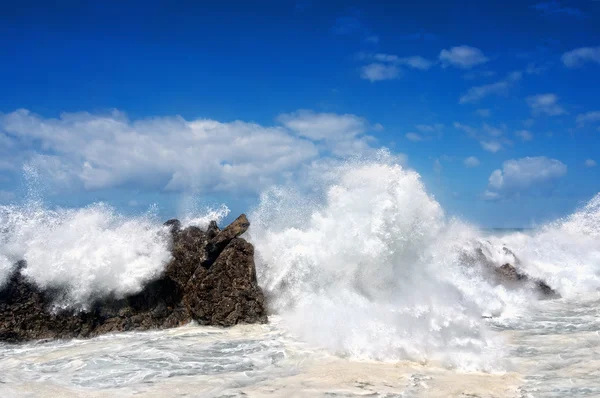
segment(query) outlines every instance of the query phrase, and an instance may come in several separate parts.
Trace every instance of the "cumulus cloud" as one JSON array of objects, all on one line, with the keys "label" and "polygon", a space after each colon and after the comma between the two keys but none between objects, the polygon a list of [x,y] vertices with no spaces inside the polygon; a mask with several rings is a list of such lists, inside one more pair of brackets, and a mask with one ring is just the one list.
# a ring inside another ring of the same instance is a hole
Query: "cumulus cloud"
[{"label": "cumulus cloud", "polygon": [[547,94],[543,94],[531,96],[527,97],[526,101],[530,108],[534,116],[544,115],[553,116],[561,115],[567,113],[558,103],[558,97],[554,94],[549,93]]},{"label": "cumulus cloud", "polygon": [[498,141],[494,140],[491,140],[487,141],[483,140],[479,142],[483,149],[489,152],[495,153],[503,149],[503,148],[502,144]]},{"label": "cumulus cloud", "polygon": [[589,123],[593,123],[600,122],[600,111],[593,111],[589,112],[580,114],[576,117],[576,122],[581,126],[582,126]]},{"label": "cumulus cloud", "polygon": [[433,62],[423,57],[419,56],[400,57],[396,55],[381,53],[377,53],[372,56],[373,59],[379,62],[389,63],[397,65],[407,66],[414,69],[425,70],[430,69],[434,64]]},{"label": "cumulus cloud", "polygon": [[401,57],[392,54],[378,53],[375,54],[362,52],[357,54],[357,59],[364,61],[371,61],[371,63],[361,67],[361,78],[372,82],[397,79],[401,77],[405,68],[410,68],[424,71],[430,69],[435,63],[420,56],[415,56]]},{"label": "cumulus cloud", "polygon": [[515,132],[515,136],[519,137],[522,141],[531,141],[533,138],[533,134],[527,130],[520,130]]},{"label": "cumulus cloud", "polygon": [[494,137],[498,137],[504,135],[504,131],[501,129],[490,125],[486,123],[484,123],[483,128],[484,132],[490,136]]},{"label": "cumulus cloud", "polygon": [[370,145],[373,138],[365,134],[371,128],[366,120],[357,116],[301,111],[279,116],[280,126],[267,127],[254,123],[239,121],[224,123],[209,119],[186,120],[180,117],[163,117],[132,121],[124,114],[116,111],[110,114],[101,115],[86,113],[64,113],[59,119],[43,118],[24,109],[0,116],[0,131],[6,132],[25,149],[18,154],[27,154],[27,162],[35,166],[56,184],[81,186],[89,190],[125,186],[178,191],[192,189],[213,192],[254,193],[264,187],[291,177],[301,165],[319,158],[374,150]]},{"label": "cumulus cloud", "polygon": [[465,45],[464,45],[442,50],[439,55],[440,60],[444,66],[452,65],[453,66],[464,69],[469,69],[475,66],[488,62],[488,58],[484,55],[482,51],[477,48]]},{"label": "cumulus cloud", "polygon": [[498,192],[494,192],[487,190],[485,190],[482,196],[484,200],[491,201],[495,201],[500,199],[500,194],[496,193]]},{"label": "cumulus cloud", "polygon": [[467,157],[464,161],[464,165],[467,167],[471,168],[476,167],[480,165],[480,163],[479,159],[474,156],[469,156],[471,157]]},{"label": "cumulus cloud", "polygon": [[491,95],[507,95],[514,83],[520,80],[522,76],[522,72],[512,72],[506,79],[490,84],[472,87],[463,95],[459,99],[459,104],[473,103],[477,102]]},{"label": "cumulus cloud", "polygon": [[498,169],[492,172],[488,181],[488,188],[484,195],[485,199],[492,200],[514,196],[530,194],[549,194],[555,186],[556,181],[567,174],[567,166],[561,162],[555,159],[551,159],[543,157],[527,157],[519,159],[513,159],[504,162],[502,169]]},{"label": "cumulus cloud", "polygon": [[477,129],[467,125],[460,123],[456,122],[452,125],[457,129],[463,131],[469,135],[469,136],[474,138],[478,135],[478,131]]},{"label": "cumulus cloud", "polygon": [[283,114],[278,117],[278,121],[290,130],[303,137],[313,140],[336,140],[353,138],[364,133],[370,128],[367,119],[350,114],[319,113],[309,110],[300,110],[292,113]]},{"label": "cumulus cloud", "polygon": [[600,64],[600,46],[596,47],[584,47],[575,49],[568,52],[564,53],[562,57],[562,61],[564,65],[570,68],[576,68],[581,66],[589,62],[593,63]]},{"label": "cumulus cloud", "polygon": [[415,142],[422,141],[423,139],[419,134],[412,132],[410,132],[405,135],[405,137],[409,140]]},{"label": "cumulus cloud", "polygon": [[586,165],[584,166],[591,168],[591,167],[595,167],[597,165],[596,161],[591,159],[587,159],[584,164]]},{"label": "cumulus cloud", "polygon": [[423,70],[427,70],[431,68],[434,63],[420,56],[409,56],[411,57],[400,58],[399,63],[406,66],[416,69]]},{"label": "cumulus cloud", "polygon": [[506,126],[501,126],[501,128],[495,127],[488,124],[484,123],[481,128],[476,128],[463,124],[455,122],[454,127],[458,130],[464,131],[469,137],[478,140],[482,148],[486,151],[495,153],[503,149],[505,144],[512,145],[511,141],[503,137]]},{"label": "cumulus cloud", "polygon": [[398,79],[400,77],[401,73],[400,69],[395,65],[390,65],[379,63],[373,63],[366,65],[361,68],[361,78],[373,82]]}]

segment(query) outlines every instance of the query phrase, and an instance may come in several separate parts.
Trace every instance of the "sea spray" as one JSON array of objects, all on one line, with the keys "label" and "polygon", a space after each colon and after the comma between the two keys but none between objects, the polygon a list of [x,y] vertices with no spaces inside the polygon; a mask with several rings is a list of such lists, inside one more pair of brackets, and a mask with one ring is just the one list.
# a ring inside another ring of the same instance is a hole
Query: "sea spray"
[{"label": "sea spray", "polygon": [[567,299],[574,296],[598,291],[600,287],[600,194],[597,195],[571,215],[547,224],[530,233],[515,233],[500,237],[494,237],[489,240],[495,246],[505,245],[515,252],[521,261],[521,268],[530,275],[545,281]]},{"label": "sea spray", "polygon": [[[255,246],[259,282],[269,298],[271,310],[281,316],[284,325],[302,338],[344,356],[363,359],[438,361],[464,369],[495,370],[503,353],[500,345],[489,333],[481,316],[511,317],[523,312],[538,297],[526,289],[511,289],[495,282],[486,271],[485,264],[471,263],[464,259],[482,248],[489,263],[498,266],[516,260],[503,249],[508,247],[519,260],[518,268],[533,278],[541,278],[567,299],[579,293],[597,291],[600,281],[600,254],[598,244],[600,221],[600,194],[572,215],[530,232],[491,236],[459,220],[447,217],[438,203],[426,191],[418,174],[395,163],[394,159],[383,153],[374,159],[353,159],[345,162],[311,165],[304,174],[310,179],[293,186],[273,187],[263,193],[259,204],[250,215],[251,227],[249,238]],[[98,203],[79,209],[48,209],[34,189],[22,205],[0,206],[0,283],[4,283],[16,260],[27,259],[26,275],[41,287],[64,287],[68,293],[59,306],[84,308],[95,298],[109,294],[122,295],[139,291],[144,283],[160,273],[169,259],[167,233],[154,212],[132,217],[123,215],[109,205]],[[220,220],[228,215],[228,207],[189,212],[182,219],[184,225],[206,226],[211,219]]]},{"label": "sea spray", "polygon": [[256,245],[259,279],[273,310],[281,315],[295,333],[312,342],[327,347],[337,353],[358,358],[385,360],[411,359],[421,361],[439,361],[466,369],[493,369],[498,355],[497,347],[488,336],[481,319],[484,304],[501,307],[502,303],[494,294],[492,286],[463,270],[459,261],[465,241],[478,235],[476,231],[465,225],[446,219],[441,207],[425,190],[418,174],[383,158],[377,161],[359,160],[347,162],[329,171],[310,199],[292,189],[280,188],[264,193],[258,207],[251,215],[250,239]]},{"label": "sea spray", "polygon": [[38,202],[27,202],[23,205],[0,206],[0,243],[0,262],[4,279],[16,261],[25,259],[27,266],[23,273],[41,288],[63,288],[67,294],[63,301],[55,304],[61,307],[85,307],[95,298],[111,294],[119,297],[140,291],[145,283],[159,274],[170,257],[168,246],[168,234],[155,215],[148,214],[137,217],[125,217],[109,206],[101,203],[78,209],[48,209]]}]

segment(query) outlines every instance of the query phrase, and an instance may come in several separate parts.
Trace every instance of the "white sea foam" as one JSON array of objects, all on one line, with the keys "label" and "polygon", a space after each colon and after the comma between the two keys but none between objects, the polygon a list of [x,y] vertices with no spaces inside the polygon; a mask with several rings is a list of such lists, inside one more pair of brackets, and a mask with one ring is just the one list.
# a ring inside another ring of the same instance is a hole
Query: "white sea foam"
[{"label": "white sea foam", "polygon": [[464,368],[492,368],[496,355],[495,346],[481,323],[482,305],[502,306],[501,302],[487,284],[476,274],[470,274],[461,267],[460,258],[466,242],[478,235],[475,229],[455,221],[446,219],[440,206],[425,190],[418,174],[386,160],[385,156],[375,161],[356,160],[339,166],[325,177],[322,185],[310,199],[288,189],[275,189],[263,195],[261,203],[251,217],[250,239],[256,245],[259,280],[270,300],[270,304],[302,337],[342,354],[360,358],[387,360],[410,359],[421,361],[438,360]]},{"label": "white sea foam", "polygon": [[[533,289],[505,287],[490,277],[489,265],[518,264],[532,277],[544,279],[562,294],[599,288],[597,243],[600,200],[597,196],[580,212],[543,228],[536,234],[511,234],[502,238],[488,237],[473,227],[445,216],[439,204],[427,193],[417,173],[403,168],[382,154],[375,160],[354,160],[331,168],[321,175],[309,194],[301,194],[295,188],[283,187],[271,189],[263,194],[259,205],[251,215],[250,239],[256,246],[259,281],[269,298],[270,306],[303,338],[341,354],[359,358],[386,360],[410,359],[420,361],[437,360],[466,369],[495,369],[501,352],[481,321],[481,315],[510,317],[520,315],[537,297]],[[479,264],[474,251],[479,248],[486,254],[486,264]],[[474,263],[465,264],[465,255],[470,255]],[[504,249],[505,245],[516,253],[516,258]]]},{"label": "white sea foam", "polygon": [[112,293],[118,296],[139,291],[145,282],[162,271],[164,265],[170,258],[166,231],[152,214],[135,217],[124,217],[108,205],[96,204],[80,209],[47,209],[39,202],[27,202],[23,205],[0,206],[0,243],[0,262],[4,281],[15,261],[25,259],[27,264],[24,274],[42,288],[53,287],[66,288],[67,294],[65,301],[57,304],[61,306],[84,306],[96,297]]},{"label": "white sea foam", "polygon": [[510,248],[520,258],[522,268],[530,275],[544,280],[564,297],[568,298],[577,295],[597,291],[600,286],[600,194],[598,194],[572,215],[548,224],[531,233],[515,233],[491,239],[492,244],[498,246],[503,244]]}]

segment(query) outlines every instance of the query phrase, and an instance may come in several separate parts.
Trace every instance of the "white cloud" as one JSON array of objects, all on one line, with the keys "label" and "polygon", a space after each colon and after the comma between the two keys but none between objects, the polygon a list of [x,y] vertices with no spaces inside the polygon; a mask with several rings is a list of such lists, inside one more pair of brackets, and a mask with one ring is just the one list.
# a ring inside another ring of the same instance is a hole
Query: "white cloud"
[{"label": "white cloud", "polygon": [[115,112],[105,115],[97,115],[86,113],[65,113],[58,119],[47,119],[23,110],[0,116],[0,131],[6,131],[27,150],[19,152],[27,155],[26,161],[35,166],[57,185],[81,186],[89,190],[120,186],[128,186],[152,189],[179,190],[195,189],[210,192],[254,193],[266,186],[291,178],[301,165],[321,157],[340,156],[350,153],[375,151],[370,144],[374,139],[364,134],[370,127],[366,120],[357,116],[301,111],[280,116],[279,120],[284,126],[267,127],[242,121],[223,123],[214,120],[202,119],[188,121],[180,117],[163,117],[134,121],[129,120],[123,113]]},{"label": "white cloud", "polygon": [[357,58],[364,61],[369,60],[376,61],[361,67],[361,78],[372,82],[397,79],[401,77],[403,73],[402,67],[406,67],[424,71],[430,69],[435,63],[420,56],[401,57],[391,54],[379,53],[373,54],[361,52],[357,54]]},{"label": "white cloud", "polygon": [[600,46],[596,47],[586,47],[578,48],[563,54],[562,59],[564,65],[570,68],[574,68],[579,67],[588,62],[600,64]]},{"label": "white cloud", "polygon": [[415,69],[422,70],[428,70],[433,66],[433,62],[430,61],[420,56],[411,56],[400,59],[400,64],[408,66]]},{"label": "white cloud", "polygon": [[489,152],[495,153],[503,149],[503,148],[502,144],[498,141],[493,140],[489,141],[480,141],[480,145],[481,145],[483,149]]},{"label": "white cloud", "polygon": [[488,109],[479,109],[476,111],[479,116],[486,118],[491,116],[491,111]]},{"label": "white cloud", "polygon": [[494,192],[487,190],[483,192],[483,198],[484,200],[493,201],[500,199],[500,194],[496,193],[498,192]]},{"label": "white cloud", "polygon": [[597,165],[596,161],[591,159],[587,159],[585,162],[585,166],[588,167],[595,167]]},{"label": "white cloud", "polygon": [[555,116],[565,114],[566,112],[561,106],[557,104],[559,98],[554,94],[549,93],[547,94],[543,94],[531,96],[527,97],[526,101],[531,109],[534,116],[538,116],[544,114],[550,116]]},{"label": "white cloud", "polygon": [[350,114],[320,113],[316,113],[310,110],[300,110],[292,113],[283,114],[278,117],[278,121],[290,130],[303,137],[313,140],[335,140],[352,138],[366,132],[369,128],[369,124],[366,119]]},{"label": "white cloud", "polygon": [[495,83],[472,87],[463,95],[459,99],[460,104],[472,103],[477,102],[486,97],[492,95],[507,95],[510,89],[514,83],[521,79],[523,73],[517,72],[513,72],[504,80]]},{"label": "white cloud", "polygon": [[362,53],[359,58],[366,59],[373,59],[380,63],[389,64],[386,66],[406,66],[414,69],[423,70],[427,70],[431,68],[435,63],[421,56],[416,56],[400,57],[396,55],[391,54],[379,53],[372,55]]},{"label": "white cloud", "polygon": [[527,157],[522,159],[504,161],[502,169],[495,170],[490,176],[488,183],[488,190],[484,193],[484,197],[491,200],[503,197],[507,197],[532,193],[550,193],[558,179],[566,175],[567,171],[567,166],[555,159],[550,159],[546,157]]},{"label": "white cloud", "polygon": [[415,142],[422,141],[423,139],[419,134],[412,132],[410,132],[405,135],[405,137],[409,140]]},{"label": "white cloud", "polygon": [[476,167],[480,165],[480,163],[479,159],[473,156],[469,156],[471,157],[467,157],[464,161],[464,165],[467,167],[471,168]]},{"label": "white cloud", "polygon": [[476,137],[478,134],[478,130],[470,126],[455,122],[453,125],[456,129],[461,130],[465,132],[470,136],[472,137]]},{"label": "white cloud", "polygon": [[400,57],[396,55],[382,53],[378,53],[372,56],[376,61],[390,64],[407,66],[414,69],[427,70],[431,68],[435,63],[423,57],[419,56]]},{"label": "white cloud", "polygon": [[372,63],[362,67],[361,70],[361,78],[368,80],[372,82],[387,80],[391,80],[398,79],[401,73],[400,69],[395,65],[388,65],[380,63]]},{"label": "white cloud", "polygon": [[519,137],[523,141],[530,141],[534,138],[533,137],[532,133],[527,130],[521,130],[515,132],[515,136]]},{"label": "white cloud", "polygon": [[488,62],[488,58],[484,55],[482,51],[476,48],[464,45],[450,48],[449,50],[445,49],[440,52],[439,57],[440,60],[444,66],[450,65],[464,69],[469,69],[475,66]]},{"label": "white cloud", "polygon": [[495,153],[503,149],[505,144],[511,145],[513,143],[506,138],[502,138],[506,126],[503,125],[499,128],[492,126],[486,123],[484,123],[481,129],[478,129],[470,126],[455,122],[454,127],[459,130],[466,132],[469,137],[478,140],[482,148],[489,152]]},{"label": "white cloud", "polygon": [[486,123],[484,123],[483,128],[484,132],[493,137],[498,137],[503,135],[503,130],[492,126]]},{"label": "white cloud", "polygon": [[592,111],[587,113],[579,114],[576,118],[576,122],[580,125],[584,125],[588,123],[591,123],[600,122],[600,111]]},{"label": "white cloud", "polygon": [[399,63],[400,58],[396,55],[381,53],[379,53],[372,55],[361,53],[361,58],[372,58],[377,61],[379,62],[392,63]]}]

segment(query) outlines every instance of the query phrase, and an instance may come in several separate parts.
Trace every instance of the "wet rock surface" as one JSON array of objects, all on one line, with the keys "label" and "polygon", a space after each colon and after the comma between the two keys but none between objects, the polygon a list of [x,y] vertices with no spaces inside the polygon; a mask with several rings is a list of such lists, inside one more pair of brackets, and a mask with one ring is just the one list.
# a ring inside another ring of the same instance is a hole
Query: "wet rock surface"
[{"label": "wet rock surface", "polygon": [[502,247],[502,253],[507,261],[499,264],[492,260],[492,256],[486,253],[484,247],[476,247],[474,257],[466,256],[464,260],[466,264],[478,263],[483,265],[486,271],[491,274],[492,279],[498,284],[503,285],[509,288],[530,288],[537,292],[543,298],[557,298],[561,296],[543,280],[532,278],[520,269],[521,263],[518,257],[507,247]]},{"label": "wet rock surface", "polygon": [[124,297],[104,297],[93,303],[85,310],[56,310],[53,305],[63,292],[59,288],[42,290],[24,276],[23,271],[27,266],[25,260],[17,263],[8,281],[0,290],[0,340],[12,342],[35,339],[84,338],[112,332],[169,328],[179,326],[194,321],[204,325],[230,326],[240,323],[263,323],[268,320],[263,293],[257,284],[253,246],[240,236],[248,229],[249,223],[244,214],[222,230],[212,221],[206,231],[193,226],[182,229],[179,220],[169,220],[164,224],[169,227],[172,238],[171,246],[172,258],[158,278],[149,282],[140,292]]}]

